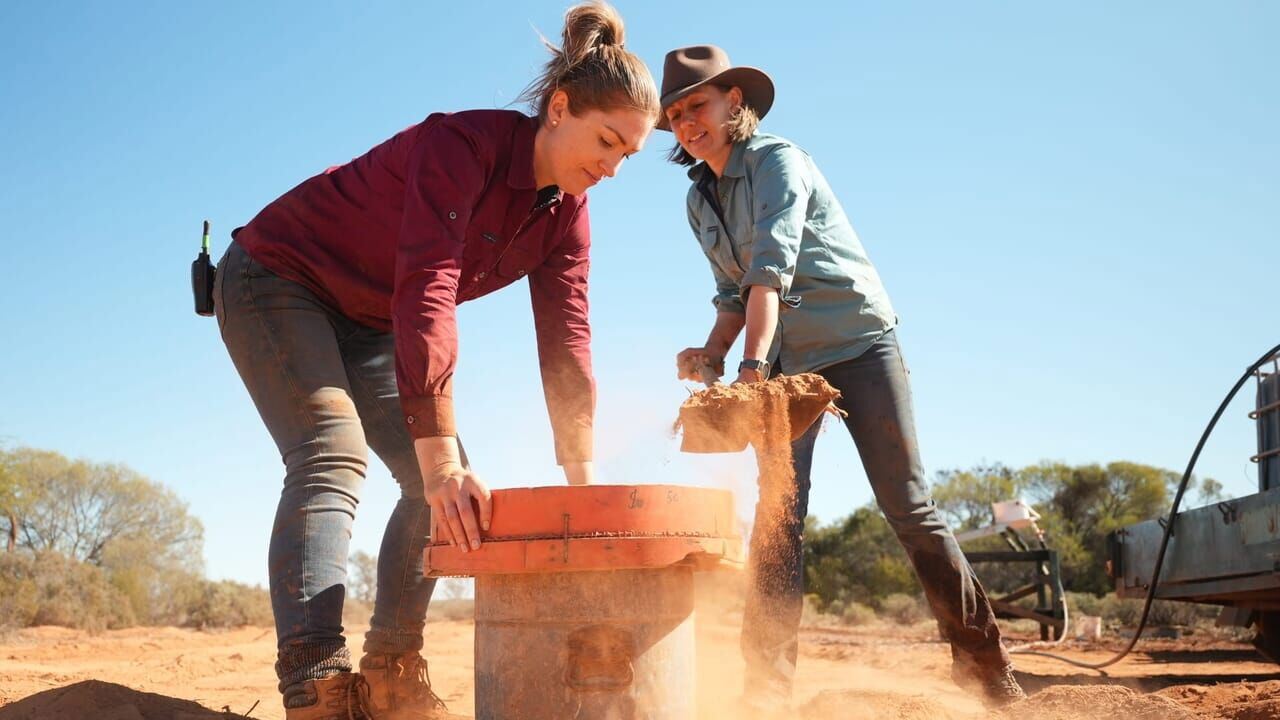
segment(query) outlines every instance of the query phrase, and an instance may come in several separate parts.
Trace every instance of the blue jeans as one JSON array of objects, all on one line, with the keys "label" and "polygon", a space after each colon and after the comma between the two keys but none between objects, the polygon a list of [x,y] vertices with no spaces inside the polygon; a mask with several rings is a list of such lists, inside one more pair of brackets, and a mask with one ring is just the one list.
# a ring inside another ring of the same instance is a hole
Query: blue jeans
[{"label": "blue jeans", "polygon": [[400,486],[401,494],[386,526],[378,558],[376,600],[364,652],[399,653],[419,650],[434,579],[423,578],[423,551],[429,535],[430,515],[412,441],[403,422],[396,383],[392,335],[354,322],[331,309],[305,287],[271,273],[233,241],[218,266],[215,292],[218,327],[234,364],[281,455],[286,470],[268,551],[270,593],[278,640],[277,672],[281,688],[353,667],[343,636],[342,613],[346,590],[348,547],[370,447],[383,460]]},{"label": "blue jeans", "polygon": [[[848,415],[844,422],[856,445],[877,502],[909,556],[944,638],[950,643],[955,660],[993,671],[1010,664],[991,607],[979,582],[931,497],[917,445],[908,375],[895,335],[891,330],[861,356],[817,371],[843,395],[837,403]],[[803,532],[807,509],[813,453],[820,425],[817,421],[792,446],[795,483],[784,483],[762,476],[750,550],[750,582],[743,624],[742,645],[747,664],[747,689],[789,694],[797,656],[797,637],[803,603]]]}]

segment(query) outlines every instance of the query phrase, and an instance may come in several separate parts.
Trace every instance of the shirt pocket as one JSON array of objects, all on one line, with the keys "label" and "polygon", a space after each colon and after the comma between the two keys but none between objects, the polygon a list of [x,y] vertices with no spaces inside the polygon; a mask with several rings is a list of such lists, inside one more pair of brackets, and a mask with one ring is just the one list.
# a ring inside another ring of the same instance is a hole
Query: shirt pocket
[{"label": "shirt pocket", "polygon": [[699,234],[699,240],[701,245],[705,252],[709,254],[713,253],[720,240],[720,227],[717,225],[704,226]]}]

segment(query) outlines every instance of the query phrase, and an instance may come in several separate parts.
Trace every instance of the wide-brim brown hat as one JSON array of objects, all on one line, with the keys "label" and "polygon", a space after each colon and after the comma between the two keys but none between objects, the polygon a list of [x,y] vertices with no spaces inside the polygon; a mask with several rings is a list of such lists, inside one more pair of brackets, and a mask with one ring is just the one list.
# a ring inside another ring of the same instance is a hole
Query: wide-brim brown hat
[{"label": "wide-brim brown hat", "polygon": [[666,54],[662,79],[660,104],[662,111],[655,128],[669,131],[670,127],[665,114],[666,108],[697,88],[707,84],[730,87],[736,86],[741,89],[746,103],[763,119],[773,104],[775,92],[773,82],[767,74],[754,67],[733,67],[724,49],[711,45],[698,45],[676,49]]}]

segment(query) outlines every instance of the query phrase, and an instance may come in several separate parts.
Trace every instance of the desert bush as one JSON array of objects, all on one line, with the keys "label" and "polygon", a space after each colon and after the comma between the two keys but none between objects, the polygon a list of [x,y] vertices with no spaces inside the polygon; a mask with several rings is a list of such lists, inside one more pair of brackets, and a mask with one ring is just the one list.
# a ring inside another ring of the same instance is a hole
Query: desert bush
[{"label": "desert bush", "polygon": [[920,600],[915,597],[900,593],[895,593],[884,598],[879,605],[879,615],[904,625],[917,623],[930,617],[929,611]]},{"label": "desert bush", "polygon": [[811,593],[804,596],[801,620],[802,625],[808,627],[830,627],[840,624],[840,616],[830,613],[831,607],[836,607],[843,611],[843,605],[839,600],[831,603],[824,603],[819,595]]},{"label": "desert bush", "polygon": [[860,626],[872,623],[876,620],[876,613],[871,607],[857,602],[850,602],[843,610],[840,617],[843,624],[853,626]]},{"label": "desert bush", "polygon": [[901,546],[884,517],[874,506],[868,505],[829,525],[819,526],[812,517],[807,521],[805,531],[804,574],[806,587],[821,599],[819,609],[828,612],[831,603],[838,601],[844,606],[853,601],[874,605],[894,593],[919,593],[920,587]]},{"label": "desert bush", "polygon": [[366,625],[370,623],[374,606],[372,602],[366,602],[349,594],[344,599],[342,616],[344,625],[348,628],[359,625]]},{"label": "desert bush", "polygon": [[1065,592],[1065,598],[1070,616],[1075,617],[1086,615],[1102,617],[1104,613],[1104,604],[1107,596],[1099,596],[1086,592]]},{"label": "desert bush", "polygon": [[55,625],[95,631],[130,626],[136,622],[129,600],[111,584],[106,574],[101,568],[74,560],[53,552],[44,552],[31,555],[29,577],[36,587],[36,609],[27,623],[34,625]]},{"label": "desert bush", "polygon": [[203,629],[237,627],[247,625],[269,626],[273,623],[273,619],[268,592],[264,589],[229,580],[216,581],[203,581],[193,602],[186,610],[184,625]]},{"label": "desert bush", "polygon": [[[1155,600],[1152,605],[1147,624],[1149,627],[1164,626],[1192,627],[1212,622],[1221,610],[1218,606],[1160,600]],[[1106,625],[1135,629],[1141,617],[1144,599],[1123,599],[1111,594],[1102,599],[1100,615]]]},{"label": "desert bush", "polygon": [[16,629],[29,626],[34,618],[39,606],[38,595],[39,591],[33,575],[33,557],[26,553],[7,552],[0,556],[0,630]]},{"label": "desert bush", "polygon": [[429,604],[427,621],[446,620],[468,620],[474,618],[474,599],[444,599],[434,600]]}]

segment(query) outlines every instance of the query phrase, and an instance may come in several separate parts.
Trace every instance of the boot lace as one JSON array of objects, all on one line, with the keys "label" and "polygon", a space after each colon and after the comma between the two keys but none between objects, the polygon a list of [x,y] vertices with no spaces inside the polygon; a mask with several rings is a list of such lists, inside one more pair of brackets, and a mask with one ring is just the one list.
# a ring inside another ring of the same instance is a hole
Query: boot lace
[{"label": "boot lace", "polygon": [[413,674],[416,681],[415,686],[418,695],[418,699],[427,703],[430,710],[447,712],[447,707],[443,700],[433,691],[429,675],[427,663],[421,656],[417,656],[411,660],[408,668],[400,658],[395,659],[397,676],[402,678]]}]

